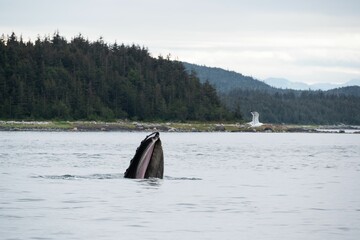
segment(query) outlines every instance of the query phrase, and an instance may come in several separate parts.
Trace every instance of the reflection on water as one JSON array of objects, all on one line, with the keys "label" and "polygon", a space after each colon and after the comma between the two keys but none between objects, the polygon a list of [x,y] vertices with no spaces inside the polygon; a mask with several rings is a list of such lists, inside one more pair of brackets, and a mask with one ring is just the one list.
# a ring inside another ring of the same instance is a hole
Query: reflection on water
[{"label": "reflection on water", "polygon": [[124,179],[123,174],[145,133],[51,133],[29,132],[0,132],[0,239],[117,239],[121,238],[138,239],[321,239],[359,239],[360,232],[360,135],[350,134],[308,134],[216,133],[161,133],[165,157],[165,179]]}]

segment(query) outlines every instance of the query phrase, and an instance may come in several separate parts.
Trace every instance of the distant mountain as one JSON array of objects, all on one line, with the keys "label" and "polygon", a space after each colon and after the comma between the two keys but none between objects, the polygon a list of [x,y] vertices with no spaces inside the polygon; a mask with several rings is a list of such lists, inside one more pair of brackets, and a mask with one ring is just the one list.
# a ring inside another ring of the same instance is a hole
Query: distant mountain
[{"label": "distant mountain", "polygon": [[298,82],[292,82],[284,78],[268,78],[264,80],[264,84],[265,83],[273,87],[283,89],[287,89],[304,90],[309,90],[309,85],[304,83]]},{"label": "distant mountain", "polygon": [[351,80],[346,83],[348,87],[349,86],[360,86],[360,79],[353,79]]},{"label": "distant mountain", "polygon": [[220,68],[203,66],[182,62],[185,68],[190,74],[193,70],[202,83],[208,81],[212,85],[220,92],[225,93],[223,92],[228,92],[234,89],[253,90],[263,90],[270,91],[274,90],[274,88],[263,82],[253,78],[249,76],[245,76],[239,73],[232,71],[225,70]]},{"label": "distant mountain", "polygon": [[221,101],[231,110],[235,112],[240,112],[243,117],[246,121],[250,121],[250,112],[255,111],[259,112],[261,121],[267,123],[319,124],[349,124],[360,125],[360,115],[356,113],[360,112],[360,86],[343,87],[325,91],[319,90],[309,90],[309,85],[298,83],[294,83],[297,89],[303,90],[294,90],[289,87],[291,82],[285,79],[275,80],[278,82],[282,82],[285,89],[272,87],[263,82],[232,71],[227,71],[223,69],[196,65],[187,63],[183,63],[186,69],[190,74],[194,70],[202,83],[207,81],[215,87],[221,96]]},{"label": "distant mountain", "polygon": [[343,87],[354,86],[360,86],[360,79],[354,79],[347,82],[343,84],[320,83],[314,84],[309,84],[298,82],[293,82],[289,80],[282,78],[268,78],[264,80],[264,84],[265,83],[273,87],[283,89],[306,90],[324,90],[324,91]]},{"label": "distant mountain", "polygon": [[258,91],[262,91],[271,94],[279,93],[278,94],[292,93],[296,95],[300,95],[305,91],[315,91],[322,90],[326,95],[333,94],[338,95],[342,94],[343,95],[360,96],[360,87],[355,85],[360,85],[360,80],[352,80],[342,85],[328,84],[318,84],[310,85],[298,82],[292,82],[283,78],[269,78],[264,81],[260,81],[249,76],[245,76],[237,72],[225,70],[220,68],[203,66],[182,62],[187,72],[191,73],[193,70],[202,83],[208,81],[211,85],[215,87],[217,91],[223,95],[235,90]]}]

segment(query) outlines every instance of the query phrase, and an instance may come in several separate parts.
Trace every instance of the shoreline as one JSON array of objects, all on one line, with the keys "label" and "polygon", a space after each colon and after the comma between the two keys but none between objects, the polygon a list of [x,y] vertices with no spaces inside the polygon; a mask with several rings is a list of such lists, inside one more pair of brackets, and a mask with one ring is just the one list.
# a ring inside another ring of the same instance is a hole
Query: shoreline
[{"label": "shoreline", "polygon": [[350,133],[360,134],[360,126],[340,125],[309,125],[265,124],[259,127],[252,127],[248,124],[232,123],[218,123],[196,122],[183,123],[173,122],[160,123],[150,122],[126,121],[109,122],[95,121],[0,121],[0,131],[50,131],[77,132],[100,132],[113,131],[152,132],[156,131],[163,132],[265,132],[269,133],[273,132],[278,133],[284,132],[295,133]]}]

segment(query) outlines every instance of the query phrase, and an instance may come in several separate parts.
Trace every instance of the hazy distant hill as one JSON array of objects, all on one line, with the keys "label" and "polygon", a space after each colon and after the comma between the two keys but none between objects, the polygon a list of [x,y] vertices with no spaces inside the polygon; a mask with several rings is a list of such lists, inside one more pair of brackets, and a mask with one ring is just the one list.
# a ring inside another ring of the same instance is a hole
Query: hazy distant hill
[{"label": "hazy distant hill", "polygon": [[310,86],[307,84],[299,82],[292,82],[284,78],[268,78],[264,80],[264,84],[265,83],[273,87],[282,89],[286,89],[303,90],[309,90]]},{"label": "hazy distant hill", "polygon": [[232,90],[237,88],[245,90],[245,89],[250,90],[265,90],[270,91],[275,90],[267,84],[252,77],[242,75],[242,74],[232,71],[225,70],[220,68],[203,66],[182,62],[188,72],[195,71],[201,82],[207,81],[215,87],[218,91],[223,93],[228,92]]},{"label": "hazy distant hill", "polygon": [[324,91],[337,88],[352,86],[360,86],[360,80],[356,79],[351,80],[343,84],[317,83],[319,84],[309,84],[298,82],[293,82],[287,79],[281,78],[268,78],[264,80],[265,83],[273,87],[278,88],[284,89],[305,90],[324,90]]},{"label": "hazy distant hill", "polygon": [[223,94],[237,89],[244,90],[258,90],[267,92],[272,94],[279,93],[285,93],[292,92],[296,95],[301,94],[301,91],[309,91],[307,90],[317,91],[325,88],[324,93],[331,94],[340,94],[356,96],[360,96],[360,87],[351,87],[349,86],[360,85],[360,80],[352,80],[342,85],[330,84],[318,84],[310,85],[298,82],[292,82],[283,78],[269,78],[263,82],[249,76],[245,76],[240,73],[219,68],[203,66],[182,62],[185,68],[189,73],[194,70],[202,83],[207,81],[217,89],[217,91]]},{"label": "hazy distant hill", "polygon": [[[232,71],[228,71],[218,68],[213,68],[186,63],[183,63],[188,72],[195,71],[202,82],[209,81],[221,94],[221,98],[228,108],[237,112],[241,112],[244,118],[249,122],[251,117],[250,111],[258,111],[260,114],[260,120],[266,123],[284,123],[307,124],[360,124],[360,87],[356,86],[338,88],[326,91],[316,90],[309,91],[309,87],[299,85],[303,90],[282,89],[271,87],[263,82]],[[284,78],[282,82],[288,82]]]}]

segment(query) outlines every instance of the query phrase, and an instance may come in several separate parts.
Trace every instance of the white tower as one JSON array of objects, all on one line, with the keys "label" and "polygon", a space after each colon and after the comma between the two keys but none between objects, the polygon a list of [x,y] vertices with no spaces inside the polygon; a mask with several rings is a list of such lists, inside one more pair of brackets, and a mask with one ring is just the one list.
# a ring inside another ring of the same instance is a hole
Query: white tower
[{"label": "white tower", "polygon": [[252,116],[252,121],[248,123],[252,126],[250,127],[258,127],[263,125],[263,123],[260,123],[259,120],[259,113],[257,112],[251,112]]}]

